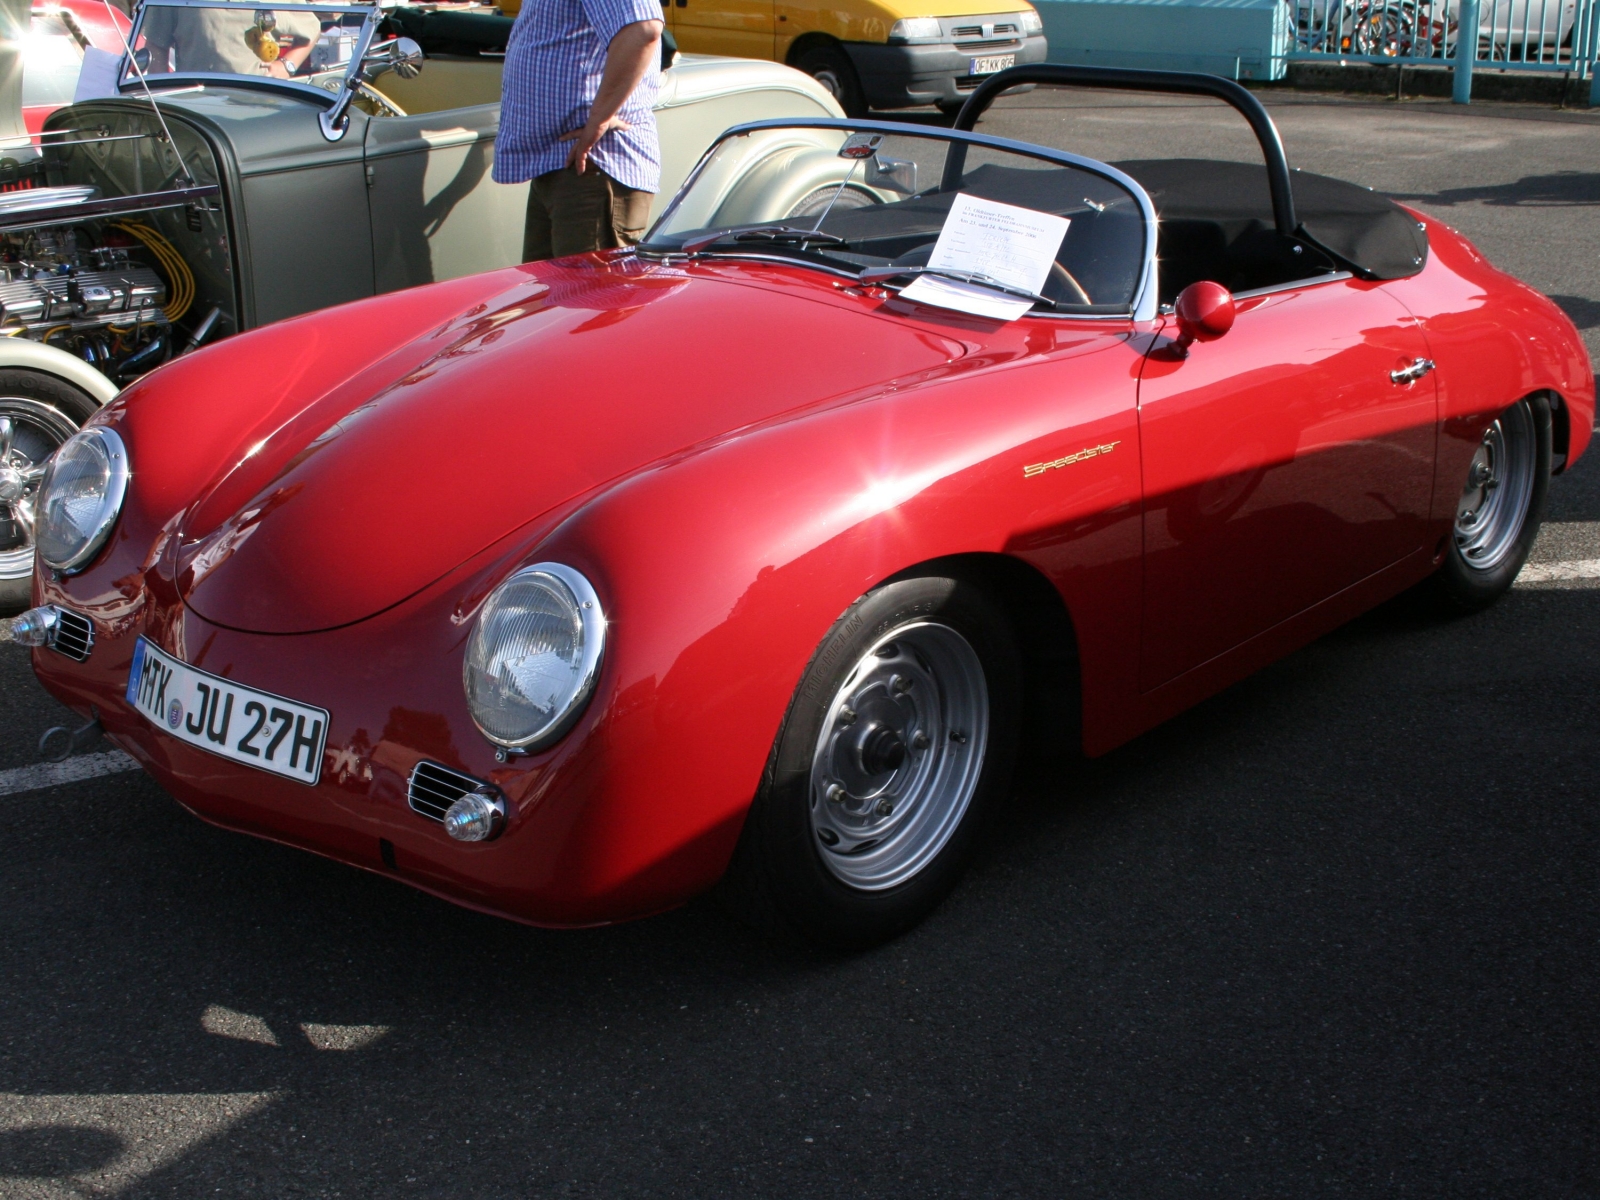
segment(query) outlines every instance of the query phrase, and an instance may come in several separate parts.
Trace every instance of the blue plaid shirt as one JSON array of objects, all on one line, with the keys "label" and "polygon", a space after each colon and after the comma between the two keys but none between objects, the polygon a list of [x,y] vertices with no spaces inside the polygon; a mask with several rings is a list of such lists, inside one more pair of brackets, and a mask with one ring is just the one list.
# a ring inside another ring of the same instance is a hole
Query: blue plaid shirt
[{"label": "blue plaid shirt", "polygon": [[[608,45],[620,30],[633,22],[662,20],[660,0],[525,0],[510,36],[504,63],[502,108],[492,178],[501,183],[518,183],[565,167],[572,143],[556,140],[563,134],[583,127],[602,79]],[[654,67],[617,114],[632,128],[607,132],[591,151],[589,162],[626,187],[656,192],[660,184],[660,151],[652,104],[660,85],[660,75]]]}]

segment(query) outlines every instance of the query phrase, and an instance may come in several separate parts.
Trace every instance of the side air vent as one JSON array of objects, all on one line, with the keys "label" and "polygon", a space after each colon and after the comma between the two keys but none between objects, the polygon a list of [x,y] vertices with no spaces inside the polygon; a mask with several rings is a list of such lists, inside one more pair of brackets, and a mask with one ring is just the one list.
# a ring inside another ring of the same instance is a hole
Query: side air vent
[{"label": "side air vent", "polygon": [[414,768],[408,783],[408,803],[412,810],[429,819],[442,822],[449,807],[462,796],[484,785],[484,781],[432,762],[422,761]]},{"label": "side air vent", "polygon": [[92,650],[94,639],[93,624],[87,616],[65,609],[58,609],[56,621],[49,634],[48,644],[50,648],[80,663],[86,661]]}]

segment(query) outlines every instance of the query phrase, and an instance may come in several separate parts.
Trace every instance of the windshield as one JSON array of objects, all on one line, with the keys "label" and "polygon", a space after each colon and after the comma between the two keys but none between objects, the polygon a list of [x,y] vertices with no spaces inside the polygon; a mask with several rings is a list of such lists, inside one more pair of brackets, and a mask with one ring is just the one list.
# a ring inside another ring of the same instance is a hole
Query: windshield
[{"label": "windshield", "polygon": [[[214,0],[145,0],[132,42],[138,65],[152,85],[165,75],[203,75],[298,80],[338,92],[360,49],[364,28],[373,18],[374,8],[332,8],[285,4],[271,8]],[[136,83],[137,75],[124,60],[120,84]]]},{"label": "windshield", "polygon": [[[646,253],[786,258],[898,288],[925,274],[1003,282],[1008,296],[1034,298],[1034,310],[1090,314],[1125,314],[1132,311],[1144,280],[1150,231],[1146,206],[1111,170],[931,132],[924,135],[878,125],[830,122],[761,127],[728,135],[713,148],[639,248]],[[957,261],[940,242],[946,226],[976,202],[1012,207],[1051,233],[1037,286],[1022,286],[1002,270],[947,269]]]}]

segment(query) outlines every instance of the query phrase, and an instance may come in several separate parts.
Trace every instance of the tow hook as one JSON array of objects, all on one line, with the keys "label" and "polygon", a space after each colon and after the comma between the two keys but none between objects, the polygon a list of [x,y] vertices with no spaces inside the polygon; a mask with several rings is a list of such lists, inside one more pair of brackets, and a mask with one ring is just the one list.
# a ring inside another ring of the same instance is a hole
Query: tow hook
[{"label": "tow hook", "polygon": [[[56,763],[64,762],[80,749],[88,746],[103,733],[97,706],[91,706],[92,720],[74,731],[64,726],[51,727],[41,735],[38,746],[39,751],[45,762]],[[59,749],[51,750],[52,743]]]}]

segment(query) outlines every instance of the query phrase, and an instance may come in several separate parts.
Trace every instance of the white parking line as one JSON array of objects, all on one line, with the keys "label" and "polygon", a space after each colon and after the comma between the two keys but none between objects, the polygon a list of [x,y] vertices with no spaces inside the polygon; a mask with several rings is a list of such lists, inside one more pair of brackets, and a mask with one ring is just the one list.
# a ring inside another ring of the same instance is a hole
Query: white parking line
[{"label": "white parking line", "polygon": [[1586,559],[1540,563],[1530,563],[1524,566],[1516,582],[1520,585],[1540,585],[1569,586],[1580,581],[1600,580],[1600,559]]},{"label": "white parking line", "polygon": [[122,751],[111,751],[104,753],[77,756],[60,763],[43,763],[0,772],[0,797],[139,769],[136,761]]}]

